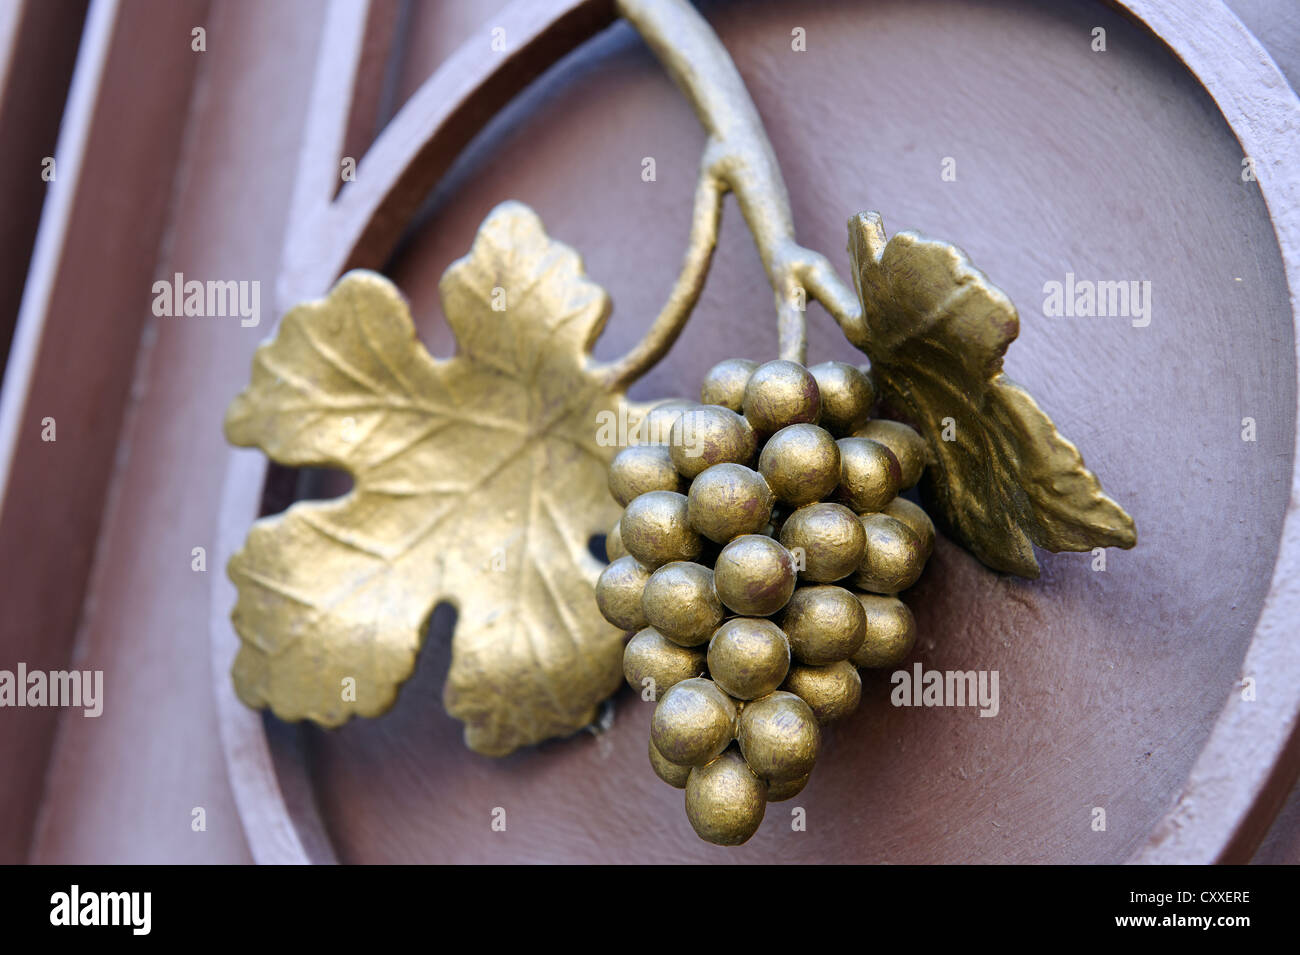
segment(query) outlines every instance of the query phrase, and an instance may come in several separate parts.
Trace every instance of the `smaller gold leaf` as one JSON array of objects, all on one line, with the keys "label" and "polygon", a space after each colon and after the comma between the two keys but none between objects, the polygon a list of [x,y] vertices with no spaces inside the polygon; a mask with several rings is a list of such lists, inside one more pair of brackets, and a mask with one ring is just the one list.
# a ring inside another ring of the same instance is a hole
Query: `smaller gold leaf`
[{"label": "smaller gold leaf", "polygon": [[1078,449],[1062,436],[1031,396],[1002,373],[1003,354],[1019,332],[1019,320],[1012,302],[954,246],[904,231],[887,240],[881,218],[875,213],[861,213],[849,221],[850,249],[856,287],[863,306],[864,332],[853,341],[871,358],[873,377],[883,399],[920,429],[931,451],[930,486],[948,524],[980,560],[993,568],[1033,578],[1039,574],[1033,543],[1050,550],[1086,550],[1099,546],[1133,547],[1137,541],[1133,519],[1103,492],[1097,478],[1085,468]]}]

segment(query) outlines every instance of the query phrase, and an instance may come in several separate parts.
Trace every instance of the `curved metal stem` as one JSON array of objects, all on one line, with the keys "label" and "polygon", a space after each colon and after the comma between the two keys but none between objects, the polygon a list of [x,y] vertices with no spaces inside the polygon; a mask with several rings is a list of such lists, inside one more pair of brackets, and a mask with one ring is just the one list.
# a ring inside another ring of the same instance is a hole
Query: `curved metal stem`
[{"label": "curved metal stem", "polygon": [[775,296],[781,357],[801,362],[807,358],[805,303],[809,298],[820,302],[852,338],[865,336],[860,306],[854,293],[835,272],[825,257],[796,243],[788,196],[777,160],[753,102],[731,58],[710,26],[686,0],[615,0],[617,9],[637,30],[692,105],[709,138],[703,158],[689,245],[680,274],[666,303],[644,339],[623,357],[602,367],[602,372],[612,383],[629,384],[661,358],[675,341],[701,292],[717,239],[723,194],[733,191],[755,242]]}]

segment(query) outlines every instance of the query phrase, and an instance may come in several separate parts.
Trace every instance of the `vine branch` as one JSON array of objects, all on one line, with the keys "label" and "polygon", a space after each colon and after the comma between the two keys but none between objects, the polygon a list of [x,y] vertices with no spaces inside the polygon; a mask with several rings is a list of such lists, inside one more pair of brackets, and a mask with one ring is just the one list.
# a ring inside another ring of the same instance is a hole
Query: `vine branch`
[{"label": "vine branch", "polygon": [[703,288],[720,228],[722,196],[733,191],[754,240],[773,291],[777,314],[780,357],[804,363],[807,351],[805,308],[807,298],[820,302],[850,337],[865,338],[861,308],[854,293],[823,256],[796,243],[788,195],[780,168],[757,111],[734,63],[712,29],[687,0],[615,0],[618,11],[636,29],[687,98],[708,135],[701,164],[688,245],[680,273],[664,307],[641,342],[622,357],[597,369],[607,383],[624,387],[654,365],[675,342]]}]

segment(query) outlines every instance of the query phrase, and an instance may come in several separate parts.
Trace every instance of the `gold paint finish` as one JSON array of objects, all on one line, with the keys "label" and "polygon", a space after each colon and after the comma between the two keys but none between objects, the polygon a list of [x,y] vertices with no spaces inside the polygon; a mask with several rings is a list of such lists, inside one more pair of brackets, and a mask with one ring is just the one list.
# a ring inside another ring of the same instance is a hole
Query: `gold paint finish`
[{"label": "gold paint finish", "polygon": [[866,632],[866,621],[862,606],[853,593],[842,587],[829,585],[796,588],[780,619],[780,624],[788,639],[794,659],[805,664],[820,666],[848,659],[863,642]]},{"label": "gold paint finish", "polygon": [[802,580],[821,583],[828,583],[847,577],[859,568],[865,553],[866,537],[862,524],[857,515],[847,507],[834,503],[815,503],[795,510],[782,524],[779,534],[780,542],[793,553],[797,550],[802,552],[804,567],[800,574]]},{"label": "gold paint finish", "polygon": [[[612,451],[593,438],[598,417],[630,413],[619,392],[593,370],[589,350],[610,312],[606,292],[585,277],[578,254],[547,236],[536,214],[516,202],[493,209],[478,231],[470,254],[449,266],[440,285],[443,309],[458,342],[455,357],[437,361],[419,344],[407,305],[390,281],[372,272],[349,272],[325,298],[292,308],[254,358],[251,384],[229,406],[224,430],[231,444],[259,448],[284,466],[341,468],[353,475],[354,490],[337,500],[304,502],[255,523],[227,569],[240,594],[231,618],[242,643],[232,671],[237,693],[249,707],[269,707],[281,718],[337,726],[352,716],[385,713],[412,672],[429,615],[443,599],[456,604],[458,617],[444,699],[449,712],[464,722],[467,746],[496,756],[586,726],[621,679],[622,634],[601,618],[592,592],[601,567],[586,544],[619,516],[605,484]],[[508,309],[494,310],[494,289],[504,289]],[[340,692],[352,680],[356,694]]]},{"label": "gold paint finish", "polygon": [[850,660],[855,666],[870,668],[884,668],[897,666],[905,660],[914,646],[917,635],[915,620],[909,607],[896,597],[867,594],[856,595],[866,613],[866,638]]},{"label": "gold paint finish", "polygon": [[789,506],[797,507],[821,500],[839,485],[841,473],[840,451],[833,436],[821,427],[807,423],[790,425],[779,430],[768,439],[759,456],[758,469],[778,499]]},{"label": "gold paint finish", "polygon": [[768,694],[780,686],[790,666],[791,652],[785,635],[777,625],[766,619],[738,617],[727,621],[719,627],[709,643],[707,661],[709,674],[719,687],[731,696],[746,701]]},{"label": "gold paint finish", "polygon": [[727,408],[713,405],[701,405],[684,411],[672,426],[669,447],[672,461],[680,474],[688,478],[694,478],[708,468],[721,463],[735,463],[746,465],[752,462],[757,449],[756,436],[744,418]]},{"label": "gold paint finish", "polygon": [[667,447],[645,444],[625,448],[616,455],[610,466],[608,480],[610,492],[620,505],[625,506],[641,494],[656,490],[677,491],[681,490],[681,479],[674,466]]},{"label": "gold paint finish", "polygon": [[768,435],[792,424],[817,422],[820,410],[820,398],[815,379],[800,363],[784,360],[774,360],[759,366],[752,374],[746,386],[743,404],[744,416],[758,433]]},{"label": "gold paint finish", "polygon": [[691,766],[671,763],[657,750],[652,739],[648,743],[648,753],[651,766],[656,775],[671,786],[678,789],[685,789],[692,770]]},{"label": "gold paint finish", "polygon": [[863,590],[876,594],[896,594],[914,584],[926,566],[926,550],[916,532],[897,518],[878,513],[874,515],[861,515],[862,529],[867,531],[867,552],[853,582]]},{"label": "gold paint finish", "polygon": [[703,765],[722,753],[734,736],[736,709],[730,698],[709,679],[693,678],[675,684],[661,696],[651,720],[651,737],[655,746],[666,759],[679,765]]},{"label": "gold paint finish", "polygon": [[644,589],[651,576],[651,572],[630,555],[613,562],[603,570],[597,581],[595,592],[596,601],[602,615],[613,625],[624,631],[638,630],[646,625],[647,619],[642,608],[642,597]]},{"label": "gold paint finish", "polygon": [[860,589],[877,594],[892,595],[906,589],[916,582],[924,568],[926,556],[922,540],[907,524],[882,513],[869,513],[860,516],[867,538],[866,554],[854,582]]},{"label": "gold paint finish", "polygon": [[897,459],[885,445],[870,439],[851,437],[837,441],[841,455],[841,480],[837,493],[838,497],[859,513],[879,511],[897,495],[901,482],[901,470]]},{"label": "gold paint finish", "polygon": [[690,561],[700,554],[702,545],[699,535],[690,527],[687,514],[688,504],[685,494],[668,491],[652,491],[637,497],[626,507],[620,520],[622,544],[630,554],[646,566],[653,569],[673,561]]},{"label": "gold paint finish", "polygon": [[[626,681],[638,694],[651,689],[650,698],[656,700],[677,683],[701,676],[705,671],[705,652],[703,648],[696,649],[683,647],[669,640],[655,628],[647,627],[634,635],[624,649],[623,670]],[[654,681],[648,686],[646,680]]]},{"label": "gold paint finish", "polygon": [[921,540],[923,559],[927,560],[933,551],[936,534],[932,520],[922,507],[905,498],[899,497],[889,503],[881,512],[902,522],[912,529]]},{"label": "gold paint finish", "polygon": [[862,690],[861,679],[855,666],[846,659],[835,663],[823,666],[808,666],[796,664],[790,670],[782,689],[794,693],[807,703],[821,726],[851,714],[859,705]]},{"label": "gold paint finish", "polygon": [[719,554],[714,567],[715,586],[719,597],[727,608],[740,615],[758,617],[769,616],[782,608],[790,598],[796,583],[796,572],[792,556],[779,542],[762,535],[744,535],[727,544]]},{"label": "gold paint finish", "polygon": [[628,554],[622,543],[621,536],[620,521],[616,521],[606,536],[605,548],[607,561],[612,562]]},{"label": "gold paint finish", "polygon": [[724,463],[707,468],[692,481],[688,494],[688,519],[695,530],[715,543],[724,544],[739,536],[747,534],[761,533],[771,518],[774,496],[768,484],[758,472],[739,464]]},{"label": "gold paint finish", "polygon": [[[887,240],[880,216],[864,212],[850,220],[850,250],[855,282],[863,310],[860,324],[845,324],[845,333],[871,358],[873,379],[883,399],[921,430],[934,457],[931,473],[934,495],[950,526],[981,561],[998,570],[1036,578],[1039,571],[1032,544],[1052,550],[1089,550],[1098,546],[1134,547],[1137,537],[1133,519],[1103,491],[1074,445],[1062,437],[1031,396],[1002,373],[1003,354],[1019,332],[1019,318],[1010,300],[954,246],[902,231]],[[942,440],[949,419],[951,440]]]},{"label": "gold paint finish", "polygon": [[743,844],[757,831],[763,819],[766,805],[767,786],[753,773],[739,754],[733,748],[705,766],[693,769],[688,778],[685,801],[686,815],[697,834],[703,839],[716,845],[731,846]]},{"label": "gold paint finish", "polygon": [[925,439],[915,430],[900,422],[884,419],[873,419],[854,432],[854,436],[874,440],[886,446],[896,457],[900,466],[900,490],[905,490],[914,486],[921,478],[929,456]]},{"label": "gold paint finish", "polygon": [[629,436],[632,444],[654,444],[666,447],[670,444],[672,427],[685,411],[697,406],[697,403],[688,399],[670,399],[655,404],[647,410],[639,425]]},{"label": "gold paint finish", "polygon": [[701,387],[701,403],[707,405],[720,405],[738,413],[742,411],[745,388],[758,363],[747,359],[729,358],[715,365],[706,375]]},{"label": "gold paint finish", "polygon": [[816,760],[820,737],[817,721],[810,707],[795,694],[780,690],[746,705],[738,720],[737,739],[741,751],[753,772],[769,783],[796,779],[810,773]]},{"label": "gold paint finish", "polygon": [[875,401],[874,389],[868,377],[860,370],[852,365],[837,361],[828,361],[808,368],[818,385],[820,397],[820,425],[838,437],[845,436],[865,422]]},{"label": "gold paint finish", "polygon": [[707,642],[724,617],[724,609],[715,590],[713,570],[698,563],[679,561],[667,564],[657,569],[649,579],[642,595],[642,607],[648,621],[669,640],[684,647],[694,647]]},{"label": "gold paint finish", "polygon": [[770,783],[767,792],[767,799],[769,803],[789,800],[800,793],[805,787],[810,778],[809,774],[796,779]]}]

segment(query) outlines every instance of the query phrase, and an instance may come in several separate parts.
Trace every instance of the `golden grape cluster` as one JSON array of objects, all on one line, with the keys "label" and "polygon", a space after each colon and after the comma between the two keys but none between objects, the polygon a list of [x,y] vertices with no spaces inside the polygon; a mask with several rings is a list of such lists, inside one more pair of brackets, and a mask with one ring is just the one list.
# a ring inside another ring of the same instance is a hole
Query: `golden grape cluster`
[{"label": "golden grape cluster", "polygon": [[655,702],[648,756],[657,776],[684,790],[687,817],[701,838],[720,845],[740,845],[757,831],[768,803],[792,798],[804,788],[818,754],[821,726],[853,712],[861,697],[860,667],[889,667],[903,661],[916,641],[913,614],[896,596],[916,581],[934,545],[934,526],[922,508],[897,494],[918,482],[926,462],[925,439],[903,423],[868,418],[875,396],[869,377],[852,365],[831,361],[808,368],[790,361],[755,362],[732,358],[710,369],[701,389],[701,402],[673,401],[656,406],[641,425],[641,441],[620,451],[611,464],[608,486],[625,510],[607,537],[608,564],[596,586],[596,600],[607,621],[634,634],[625,648],[624,671],[628,684]]}]

